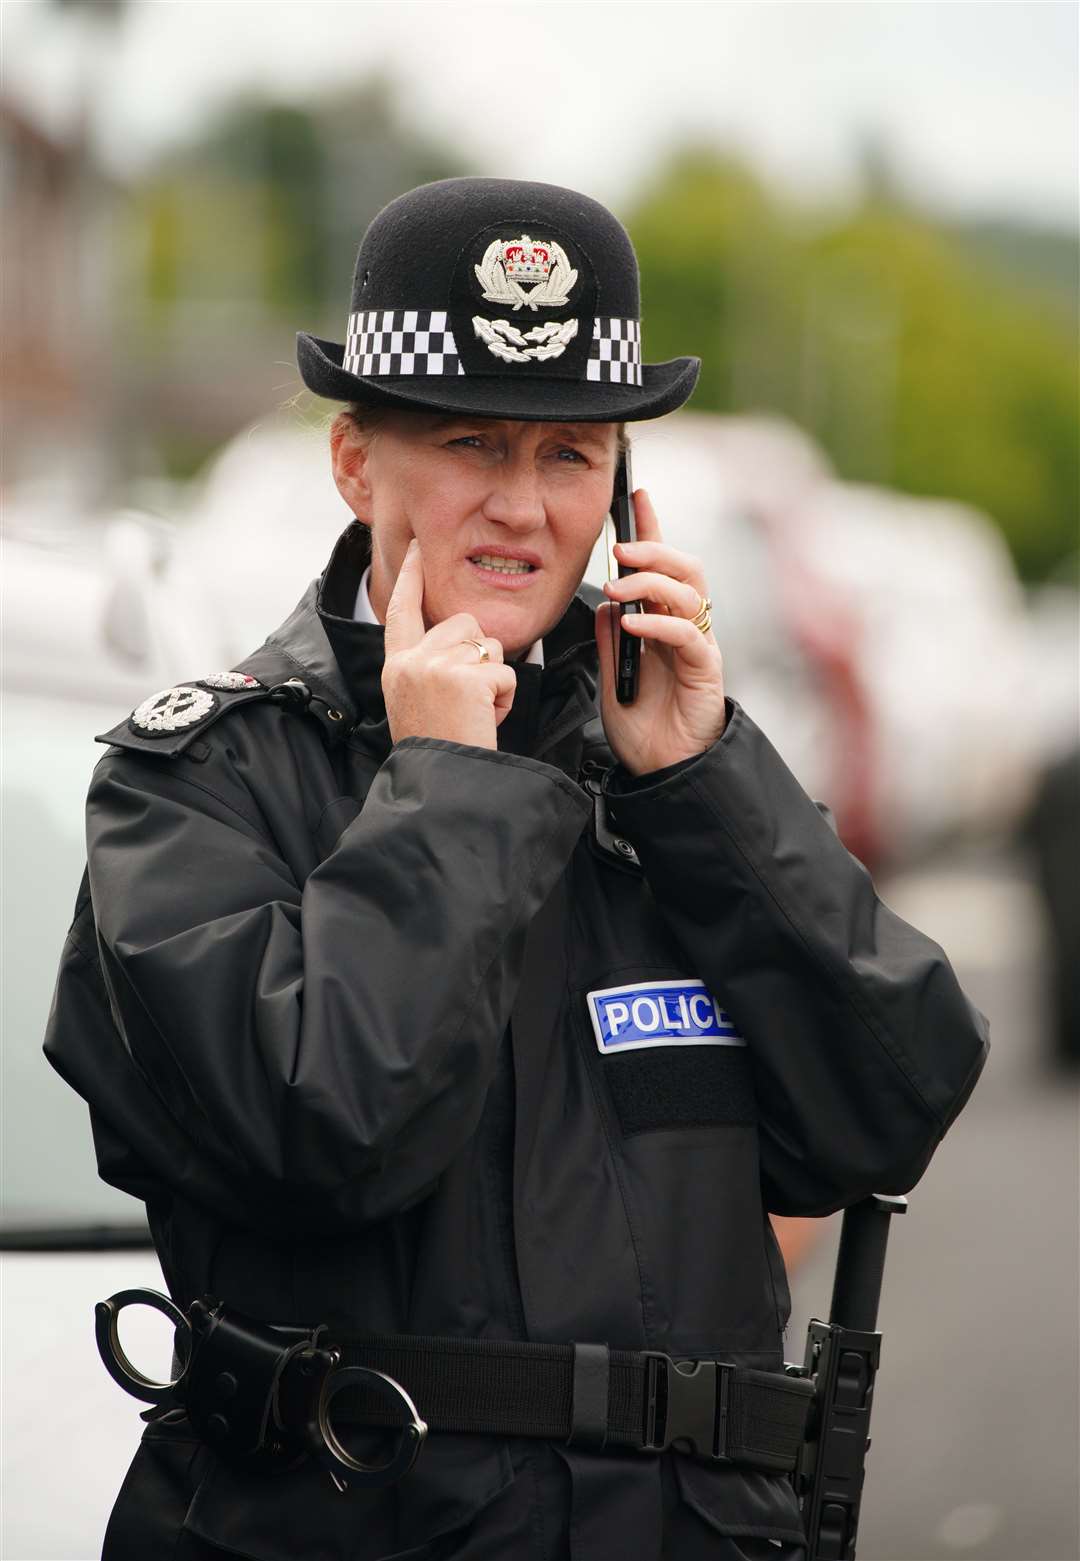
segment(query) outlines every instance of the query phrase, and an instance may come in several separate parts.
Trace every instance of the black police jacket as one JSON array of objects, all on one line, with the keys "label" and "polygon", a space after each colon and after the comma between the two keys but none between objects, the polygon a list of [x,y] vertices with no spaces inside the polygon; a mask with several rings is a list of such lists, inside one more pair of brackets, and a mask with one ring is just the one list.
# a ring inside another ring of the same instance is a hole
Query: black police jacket
[{"label": "black police jacket", "polygon": [[[579,595],[545,645],[545,669],[523,667],[515,708],[520,754],[415,737],[391,746],[380,689],[382,629],[350,621],[368,536],[357,523],[346,532],[323,579],[244,667],[263,688],[215,694],[216,708],[189,729],[152,736],[122,722],[95,772],[88,800],[88,873],[63,959],[47,1043],[48,1057],[90,1104],[101,1175],[145,1200],[170,1293],[183,1306],[204,1292],[268,1322],[333,1323],[363,1330],[587,1342],[778,1369],[789,1298],[766,1211],[823,1215],[870,1192],[910,1189],[974,1083],[986,1051],[985,1023],[964,997],[942,949],[894,916],[748,715],[734,704],[723,737],[699,759],[635,781],[613,763],[596,722],[592,607]],[[795,1542],[802,1531],[785,1477],[685,1459],[434,1434],[401,1487],[340,1496],[314,1467],[268,1478],[224,1465],[181,1427],[150,1428],[114,1513],[105,1556],[167,1556],[179,1525],[205,1545],[264,1561],[397,1555],[635,1557],[717,1555],[722,1534]],[[587,994],[696,977],[722,1004],[746,1046],[648,1046],[606,1055],[594,1035]],[[610,828],[581,781],[606,774]],[[265,691],[293,678],[295,709]]]}]

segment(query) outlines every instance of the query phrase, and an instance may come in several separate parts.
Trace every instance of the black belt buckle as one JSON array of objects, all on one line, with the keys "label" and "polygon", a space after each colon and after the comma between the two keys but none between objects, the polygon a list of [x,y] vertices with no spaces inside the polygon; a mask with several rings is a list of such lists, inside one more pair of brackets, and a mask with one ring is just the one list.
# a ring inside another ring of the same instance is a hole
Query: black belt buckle
[{"label": "black belt buckle", "polygon": [[694,1361],[675,1361],[660,1352],[646,1352],[644,1451],[659,1452],[672,1448],[683,1452],[682,1444],[699,1457],[715,1462],[731,1462],[727,1455],[730,1391],[735,1365],[710,1360]]}]

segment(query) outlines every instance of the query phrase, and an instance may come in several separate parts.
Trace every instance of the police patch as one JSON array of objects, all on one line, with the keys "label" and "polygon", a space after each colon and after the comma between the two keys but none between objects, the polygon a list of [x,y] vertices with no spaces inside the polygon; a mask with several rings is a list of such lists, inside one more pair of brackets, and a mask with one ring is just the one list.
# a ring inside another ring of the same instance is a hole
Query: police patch
[{"label": "police patch", "polygon": [[642,982],[588,992],[587,1002],[599,1052],[607,1054],[653,1047],[701,1045],[743,1047],[747,1043],[701,980],[684,978],[664,981]]}]

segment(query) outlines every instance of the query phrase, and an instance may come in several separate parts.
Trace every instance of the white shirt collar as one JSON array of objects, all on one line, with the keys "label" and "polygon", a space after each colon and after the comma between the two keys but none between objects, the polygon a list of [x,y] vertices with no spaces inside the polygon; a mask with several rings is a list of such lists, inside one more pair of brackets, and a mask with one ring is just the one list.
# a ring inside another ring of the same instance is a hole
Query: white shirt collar
[{"label": "white shirt collar", "polygon": [[[371,569],[370,564],[364,571],[359,584],[353,614],[355,621],[381,626],[381,621],[377,616],[372,606],[369,593],[369,580]],[[538,639],[533,645],[524,659],[526,663],[544,667],[543,641]]]}]

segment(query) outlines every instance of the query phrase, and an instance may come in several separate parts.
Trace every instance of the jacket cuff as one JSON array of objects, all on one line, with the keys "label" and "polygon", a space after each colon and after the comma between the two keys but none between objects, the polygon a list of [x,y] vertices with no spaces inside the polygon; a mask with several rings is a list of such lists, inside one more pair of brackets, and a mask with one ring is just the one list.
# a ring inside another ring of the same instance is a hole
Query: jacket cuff
[{"label": "jacket cuff", "polygon": [[608,797],[629,796],[652,792],[701,764],[728,741],[736,715],[742,715],[741,707],[729,696],[725,701],[726,719],[723,733],[710,747],[702,753],[650,772],[634,775],[619,762],[611,771],[605,785],[605,792]]},{"label": "jacket cuff", "polygon": [[[509,770],[517,769],[528,775],[544,778],[555,785],[562,794],[562,801],[572,809],[576,808],[584,821],[591,811],[592,805],[588,795],[559,768],[530,757],[431,737],[409,736],[395,744],[383,766],[392,763],[395,755],[424,750],[454,755]],[[507,775],[497,779],[492,775],[492,782],[501,788],[513,784],[511,777]]]},{"label": "jacket cuff", "polygon": [[713,850],[732,851],[754,865],[755,873],[769,883],[775,878],[775,850],[779,834],[810,829],[812,837],[830,836],[829,851],[839,846],[835,833],[763,732],[736,701],[729,701],[728,720],[722,735],[708,750],[691,760],[636,778],[637,784],[608,791],[608,816],[613,825],[639,848],[647,873],[668,841],[683,846],[689,834],[711,839]]}]

